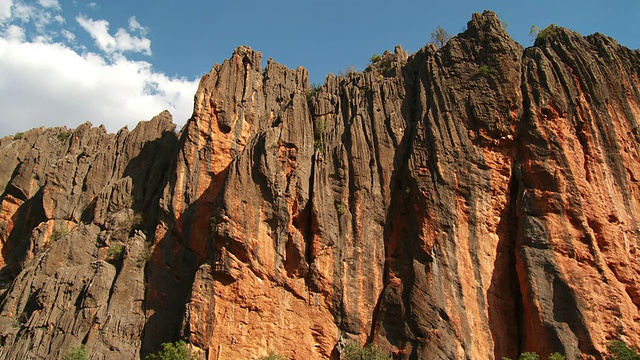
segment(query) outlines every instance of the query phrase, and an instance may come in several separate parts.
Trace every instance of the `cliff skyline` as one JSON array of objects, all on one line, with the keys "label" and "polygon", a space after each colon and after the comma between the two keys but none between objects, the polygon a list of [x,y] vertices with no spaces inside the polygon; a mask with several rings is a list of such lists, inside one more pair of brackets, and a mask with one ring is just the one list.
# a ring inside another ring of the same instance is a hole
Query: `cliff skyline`
[{"label": "cliff skyline", "polygon": [[0,0],[0,109],[0,137],[42,126],[64,126],[75,128],[88,120],[96,126],[104,124],[109,132],[116,132],[127,124],[131,130],[141,120],[148,119],[166,109],[171,112],[179,130],[192,114],[194,94],[200,77],[207,73],[214,62],[227,58],[237,46],[245,45],[262,52],[264,60],[271,58],[291,68],[302,66],[309,70],[310,83],[323,83],[327,74],[347,70],[352,64],[359,72],[365,69],[371,56],[400,45],[411,54],[417,51],[430,41],[430,33],[440,25],[453,36],[463,31],[470,14],[488,9],[496,12],[508,26],[507,30],[514,39],[526,48],[534,43],[528,33],[532,24],[543,28],[552,23],[569,28],[584,35],[600,32],[631,48],[639,48],[640,10],[639,5],[626,1],[599,2],[595,0],[554,2],[549,0],[516,4],[508,1],[472,2],[465,0],[430,3],[412,0],[402,1],[391,7],[382,1],[305,3],[249,1],[219,5],[214,2],[197,0],[180,7],[163,0],[150,6],[143,2],[64,0]]}]

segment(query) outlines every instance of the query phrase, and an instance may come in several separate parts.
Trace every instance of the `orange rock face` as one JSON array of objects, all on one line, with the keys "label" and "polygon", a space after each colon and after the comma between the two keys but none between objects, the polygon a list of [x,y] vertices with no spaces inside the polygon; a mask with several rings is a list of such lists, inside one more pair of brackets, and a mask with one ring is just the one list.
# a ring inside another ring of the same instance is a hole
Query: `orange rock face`
[{"label": "orange rock face", "polygon": [[162,343],[184,339],[197,357],[208,359],[260,358],[274,352],[291,359],[338,359],[345,345],[374,343],[398,359],[499,359],[532,350],[544,357],[559,351],[569,359],[603,359],[611,339],[640,346],[639,230],[640,172],[640,56],[601,34],[584,37],[562,28],[526,49],[511,39],[494,13],[475,14],[465,30],[440,49],[430,45],[410,56],[398,47],[362,72],[328,77],[321,88],[310,88],[305,68],[289,69],[269,59],[263,70],[261,53],[239,46],[230,58],[203,77],[196,95],[193,116],[176,136],[168,112],[114,136],[85,124],[77,129],[33,129],[22,139],[0,139],[0,183],[5,186],[0,201],[0,277],[4,299],[0,309],[0,355],[12,359],[30,354],[55,359],[82,342],[97,358],[128,359],[157,351]]}]

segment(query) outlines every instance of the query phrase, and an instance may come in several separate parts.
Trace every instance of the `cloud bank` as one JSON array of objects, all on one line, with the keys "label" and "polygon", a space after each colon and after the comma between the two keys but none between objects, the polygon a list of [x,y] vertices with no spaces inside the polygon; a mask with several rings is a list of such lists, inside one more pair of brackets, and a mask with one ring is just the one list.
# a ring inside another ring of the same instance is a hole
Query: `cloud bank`
[{"label": "cloud bank", "polygon": [[[75,19],[82,29],[88,32],[94,41],[97,52],[87,52],[85,46],[76,44],[76,35],[69,29],[61,28],[64,21],[56,20],[61,10],[58,0],[40,0],[37,5],[28,5],[19,1],[0,0],[0,109],[0,137],[40,126],[61,126],[74,127],[87,121],[97,125],[104,124],[111,133],[125,126],[133,128],[138,121],[149,119],[166,108],[174,115],[174,122],[181,126],[191,115],[197,81],[168,76],[155,70],[149,62],[127,59],[127,53],[151,54],[151,42],[146,36],[148,30],[133,17],[129,19],[129,30],[120,28],[114,34],[110,34],[108,21],[100,19],[94,20],[79,14]],[[56,24],[58,29],[52,32],[50,24]]]},{"label": "cloud bank", "polygon": [[[108,33],[109,27],[109,23],[105,20],[93,20],[81,15],[75,18],[80,26],[88,32],[94,40],[99,49],[108,54],[118,53],[122,53],[126,51],[142,53],[148,56],[151,56],[151,41],[147,38],[133,36],[123,28],[118,29],[114,37]],[[132,16],[129,21],[131,30],[136,31],[147,32]]]}]

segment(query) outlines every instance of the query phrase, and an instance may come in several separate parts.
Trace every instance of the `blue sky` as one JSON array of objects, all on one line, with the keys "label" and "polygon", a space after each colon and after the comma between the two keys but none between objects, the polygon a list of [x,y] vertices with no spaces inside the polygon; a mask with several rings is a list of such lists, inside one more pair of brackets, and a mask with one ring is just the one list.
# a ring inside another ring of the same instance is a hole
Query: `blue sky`
[{"label": "blue sky", "polygon": [[454,0],[442,1],[283,1],[156,1],[0,0],[0,136],[42,125],[74,127],[88,120],[95,125],[104,124],[111,133],[126,125],[132,128],[138,120],[148,119],[166,108],[174,114],[174,121],[181,127],[191,114],[193,96],[199,79],[216,62],[224,62],[238,45],[248,45],[262,52],[264,60],[270,57],[290,67],[304,66],[309,70],[311,82],[321,83],[329,72],[335,73],[352,65],[359,70],[365,69],[370,56],[400,44],[412,54],[428,42],[430,32],[440,24],[452,35],[463,31],[473,12],[494,11],[509,25],[508,30],[512,37],[524,46],[530,46],[529,29],[534,24],[542,28],[551,23],[567,27],[585,35],[600,31],[632,49],[640,48],[640,0],[531,1],[527,2]]}]

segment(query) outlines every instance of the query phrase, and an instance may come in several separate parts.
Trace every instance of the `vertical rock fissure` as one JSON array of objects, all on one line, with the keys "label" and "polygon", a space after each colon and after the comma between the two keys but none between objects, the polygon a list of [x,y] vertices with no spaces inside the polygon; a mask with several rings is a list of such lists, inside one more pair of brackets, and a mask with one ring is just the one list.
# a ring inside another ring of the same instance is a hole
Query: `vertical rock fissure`
[{"label": "vertical rock fissure", "polygon": [[[384,185],[384,177],[383,173],[382,164],[380,160],[381,154],[379,143],[381,140],[374,122],[375,114],[374,109],[373,92],[373,88],[366,94],[370,94],[369,99],[370,99],[368,108],[370,115],[371,120],[373,124],[371,125],[374,149],[376,170],[379,180],[380,189],[383,201],[385,206],[390,206],[386,203],[387,195],[387,190]],[[385,107],[385,102],[382,100],[382,106]],[[380,84],[380,92],[382,88],[382,84]],[[389,135],[393,134],[390,130]],[[389,137],[393,139],[393,135]]]},{"label": "vertical rock fissure", "polygon": [[305,258],[309,269],[305,277],[305,283],[310,290],[314,292],[318,292],[317,284],[312,279],[313,271],[310,270],[314,267],[313,249],[314,233],[314,228],[313,224],[315,220],[315,217],[313,213],[314,203],[313,205],[315,180],[316,162],[317,150],[315,150],[311,158],[311,164],[309,184],[309,198],[307,206],[309,214],[306,218],[307,220],[305,232],[306,237],[305,242]]},{"label": "vertical rock fissure", "polygon": [[516,356],[524,351],[524,338],[522,335],[524,331],[522,290],[518,276],[517,265],[517,241],[519,222],[517,204],[522,191],[519,176],[519,169],[517,172],[514,165],[509,185],[508,217],[507,249],[507,253],[509,257],[507,270],[510,275],[508,280],[514,296],[513,303],[515,313],[511,315],[514,317],[515,323],[513,338],[517,339],[517,351],[510,356]]}]

